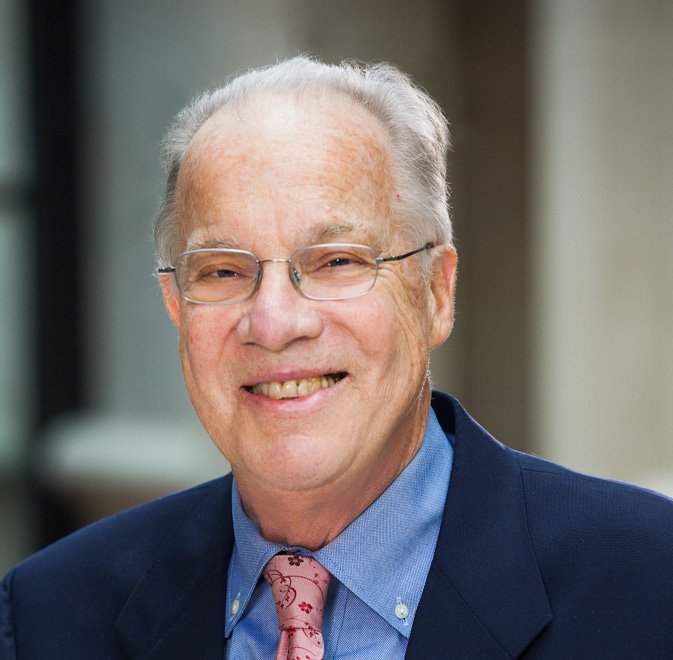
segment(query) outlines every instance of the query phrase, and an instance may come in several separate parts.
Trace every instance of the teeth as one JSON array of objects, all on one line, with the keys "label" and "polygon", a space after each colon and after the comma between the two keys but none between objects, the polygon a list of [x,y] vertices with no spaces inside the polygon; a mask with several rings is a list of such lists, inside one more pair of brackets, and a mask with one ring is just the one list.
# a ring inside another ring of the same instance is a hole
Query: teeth
[{"label": "teeth", "polygon": [[297,398],[297,384],[296,380],[291,380],[283,383],[281,393],[282,398]]},{"label": "teeth", "polygon": [[307,378],[302,378],[297,385],[297,389],[296,391],[297,397],[305,396],[311,392],[311,387]]},{"label": "teeth", "polygon": [[282,382],[261,383],[247,389],[253,393],[274,399],[284,399],[302,397],[319,391],[333,385],[344,377],[346,373],[335,373],[325,375]]}]

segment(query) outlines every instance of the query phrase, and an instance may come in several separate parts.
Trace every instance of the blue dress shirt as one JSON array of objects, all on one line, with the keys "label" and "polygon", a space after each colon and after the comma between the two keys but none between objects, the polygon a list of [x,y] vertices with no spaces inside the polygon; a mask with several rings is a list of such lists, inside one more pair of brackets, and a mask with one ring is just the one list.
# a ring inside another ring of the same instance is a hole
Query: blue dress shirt
[{"label": "blue dress shirt", "polygon": [[313,553],[301,548],[283,546],[266,541],[261,535],[258,526],[245,515],[234,480],[232,504],[235,538],[235,547],[229,564],[226,600],[228,615],[225,626],[228,660],[247,660],[274,657],[279,638],[278,623],[270,587],[260,576],[265,565],[271,557],[283,550],[316,558],[334,577],[328,591],[323,626],[326,660],[370,660],[375,657],[396,660],[403,660],[416,612],[434,553],[446,499],[453,456],[452,446],[431,409],[422,446],[407,467],[379,498],[328,545]]}]

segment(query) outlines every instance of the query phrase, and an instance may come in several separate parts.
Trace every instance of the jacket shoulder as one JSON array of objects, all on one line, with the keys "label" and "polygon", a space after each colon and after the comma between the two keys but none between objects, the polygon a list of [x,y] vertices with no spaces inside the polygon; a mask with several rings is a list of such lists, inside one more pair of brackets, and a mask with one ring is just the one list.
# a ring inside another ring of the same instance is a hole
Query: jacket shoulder
[{"label": "jacket shoulder", "polygon": [[657,523],[673,533],[673,499],[664,495],[630,483],[595,476],[579,472],[531,455],[511,450],[520,466],[528,506],[555,507],[565,510],[566,514],[573,513],[594,521],[599,517],[622,525],[635,515],[639,524]]},{"label": "jacket shoulder", "polygon": [[30,657],[38,658],[85,657],[114,658],[127,657],[115,628],[115,622],[139,583],[158,570],[167,572],[175,582],[189,579],[189,567],[194,571],[213,555],[214,548],[222,552],[231,537],[231,477],[227,476],[128,510],[90,525],[62,539],[33,555],[17,566],[7,575],[0,586],[0,657]]},{"label": "jacket shoulder", "polygon": [[[554,621],[546,638],[540,642],[541,648],[560,648],[567,643],[567,631],[583,628],[583,643],[590,649],[594,637],[603,648],[607,643],[600,632],[611,630],[610,643],[627,657],[670,658],[672,620],[670,604],[673,593],[673,499],[631,484],[596,477],[572,471],[533,457],[519,455],[530,541],[554,612]],[[628,648],[634,655],[625,655]]]},{"label": "jacket shoulder", "polygon": [[[171,533],[194,515],[200,520],[212,518],[225,527],[230,508],[231,476],[223,477],[200,485],[135,507],[91,524],[59,540],[34,554],[12,569],[3,582],[4,591],[11,591],[14,602],[29,602],[36,599],[46,602],[75,593],[85,594],[93,600],[114,601],[127,595]],[[181,530],[181,536],[189,535],[190,530]],[[204,521],[203,529],[210,526]]]},{"label": "jacket shoulder", "polygon": [[231,488],[231,476],[223,477],[140,505],[93,523],[59,540],[34,554],[14,569],[19,575],[37,571],[68,570],[68,566],[75,566],[79,572],[89,566],[96,568],[98,564],[115,565],[122,570],[137,564],[142,557],[151,558],[157,546],[162,543],[166,535],[206,499],[214,509],[224,499],[228,501]]}]

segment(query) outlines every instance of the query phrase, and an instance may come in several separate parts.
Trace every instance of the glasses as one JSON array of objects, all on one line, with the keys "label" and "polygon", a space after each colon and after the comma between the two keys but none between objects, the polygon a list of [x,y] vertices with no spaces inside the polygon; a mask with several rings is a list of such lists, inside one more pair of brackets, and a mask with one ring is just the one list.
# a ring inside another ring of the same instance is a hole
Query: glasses
[{"label": "glasses", "polygon": [[371,247],[361,245],[328,243],[309,246],[295,251],[289,259],[273,259],[259,260],[251,252],[234,249],[200,249],[188,251],[178,256],[172,266],[158,269],[158,273],[174,273],[180,294],[190,302],[204,304],[230,304],[246,300],[252,296],[260,284],[262,277],[262,265],[269,263],[288,263],[290,279],[297,290],[305,297],[315,300],[340,300],[364,295],[372,289],[376,281],[380,265],[384,263],[395,262],[435,247],[432,243],[399,256],[379,257]]}]

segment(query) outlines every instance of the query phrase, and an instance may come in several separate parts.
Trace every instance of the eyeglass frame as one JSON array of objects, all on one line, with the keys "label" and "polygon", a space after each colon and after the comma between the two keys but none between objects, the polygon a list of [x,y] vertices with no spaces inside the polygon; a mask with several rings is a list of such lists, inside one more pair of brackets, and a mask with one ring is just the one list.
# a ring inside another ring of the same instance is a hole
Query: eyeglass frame
[{"label": "eyeglass frame", "polygon": [[[231,248],[202,248],[186,251],[178,255],[171,266],[157,268],[158,274],[173,274],[180,294],[184,299],[195,304],[212,305],[225,305],[243,302],[251,298],[260,286],[263,274],[262,264],[271,263],[286,263],[290,265],[288,276],[297,291],[304,297],[311,300],[325,301],[342,300],[359,297],[368,293],[372,290],[378,277],[379,266],[384,263],[400,261],[414,255],[431,249],[438,246],[433,242],[428,242],[423,246],[399,256],[379,257],[372,247],[360,244],[324,243],[311,245],[300,248],[292,253],[289,259],[270,259],[260,260],[250,251]],[[301,289],[300,284],[301,275],[292,266],[292,262],[296,254],[309,248],[330,247],[328,246],[363,248],[371,251],[375,258],[376,270],[370,287],[361,293],[333,298],[316,297],[308,294]],[[190,298],[183,292],[177,277],[177,265],[178,260],[188,254],[204,253],[207,252],[233,252],[250,255],[255,260],[257,267],[257,272],[251,292],[244,298],[228,301],[201,301]]]}]

